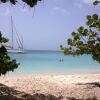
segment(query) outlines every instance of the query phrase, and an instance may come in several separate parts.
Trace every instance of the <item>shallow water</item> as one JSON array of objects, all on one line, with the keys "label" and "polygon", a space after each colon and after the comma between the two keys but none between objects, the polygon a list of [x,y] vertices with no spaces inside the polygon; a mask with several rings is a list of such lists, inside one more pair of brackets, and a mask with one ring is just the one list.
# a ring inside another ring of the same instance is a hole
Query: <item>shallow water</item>
[{"label": "shallow water", "polygon": [[26,51],[26,53],[24,54],[10,53],[9,55],[13,58],[17,59],[18,62],[20,62],[20,64],[19,68],[14,71],[13,73],[20,74],[37,73],[73,73],[80,72],[78,73],[87,72],[99,72],[100,70],[100,64],[97,62],[92,60],[91,56],[89,55],[85,55],[76,57],[70,56],[66,56],[62,53],[64,52],[52,51]]}]

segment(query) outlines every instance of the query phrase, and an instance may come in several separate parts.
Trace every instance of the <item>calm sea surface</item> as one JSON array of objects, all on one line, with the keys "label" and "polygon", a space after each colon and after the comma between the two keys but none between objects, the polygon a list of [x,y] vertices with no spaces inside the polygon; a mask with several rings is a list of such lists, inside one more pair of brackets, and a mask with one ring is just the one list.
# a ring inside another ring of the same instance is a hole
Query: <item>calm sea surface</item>
[{"label": "calm sea surface", "polygon": [[64,52],[52,51],[28,51],[24,54],[10,54],[12,53],[8,54],[13,58],[17,59],[18,62],[20,62],[20,64],[19,68],[18,68],[12,73],[16,74],[20,74],[37,73],[66,73],[81,72],[79,73],[84,72],[99,72],[100,70],[100,64],[95,61],[93,61],[90,55],[85,55],[77,57],[70,56],[66,56],[62,53]]}]

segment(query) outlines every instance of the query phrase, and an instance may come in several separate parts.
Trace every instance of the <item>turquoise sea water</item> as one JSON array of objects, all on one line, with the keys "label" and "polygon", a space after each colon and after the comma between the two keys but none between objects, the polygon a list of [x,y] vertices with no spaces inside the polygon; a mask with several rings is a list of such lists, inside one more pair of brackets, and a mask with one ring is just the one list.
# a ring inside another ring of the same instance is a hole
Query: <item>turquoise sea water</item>
[{"label": "turquoise sea water", "polygon": [[84,72],[99,72],[100,70],[100,64],[95,61],[93,61],[90,55],[85,55],[77,57],[70,56],[66,56],[62,53],[64,52],[52,51],[26,51],[26,53],[24,54],[10,53],[10,56],[13,58],[17,59],[18,62],[20,62],[20,66],[12,73],[20,74],[37,73],[72,73],[81,72],[79,73]]}]

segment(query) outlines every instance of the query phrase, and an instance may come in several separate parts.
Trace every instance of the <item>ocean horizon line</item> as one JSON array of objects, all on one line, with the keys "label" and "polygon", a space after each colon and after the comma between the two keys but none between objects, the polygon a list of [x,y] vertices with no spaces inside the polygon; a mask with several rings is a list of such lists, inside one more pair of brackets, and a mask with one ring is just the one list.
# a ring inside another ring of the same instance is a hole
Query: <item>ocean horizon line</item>
[{"label": "ocean horizon line", "polygon": [[25,49],[25,51],[45,51],[58,52],[64,52],[61,50],[51,50],[43,49],[45,50],[35,49]]}]

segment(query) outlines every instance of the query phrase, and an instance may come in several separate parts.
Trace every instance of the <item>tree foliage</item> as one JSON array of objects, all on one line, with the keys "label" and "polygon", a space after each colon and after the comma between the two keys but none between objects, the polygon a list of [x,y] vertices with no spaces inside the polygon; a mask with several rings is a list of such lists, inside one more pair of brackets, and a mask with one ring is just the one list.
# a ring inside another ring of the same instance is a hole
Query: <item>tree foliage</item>
[{"label": "tree foliage", "polygon": [[[6,49],[4,45],[3,47],[3,43],[9,42],[8,41],[8,39],[4,37],[2,37],[1,31],[0,34],[0,76],[3,75],[4,75],[8,72],[11,71],[15,71],[13,70],[17,68],[19,64],[17,63],[15,59],[12,60],[8,54],[7,49]],[[21,0],[24,2],[29,6],[32,8],[33,7],[37,4],[38,1],[42,1],[40,0]],[[14,5],[17,5],[15,4],[20,1],[15,0],[0,0],[1,3],[5,3],[9,2]]]},{"label": "tree foliage", "polygon": [[[90,54],[94,60],[95,60],[100,63],[100,17],[96,14],[92,14],[94,15],[88,15],[87,18],[86,24],[88,28],[83,28],[85,27],[81,26],[77,29],[77,32],[72,32],[71,34],[72,38],[69,38],[67,41],[68,46],[66,47],[62,47],[64,46],[60,45],[61,50],[63,50],[65,55],[77,55],[77,56],[85,54]],[[100,3],[99,1],[96,1],[92,4],[97,5],[99,3]]]},{"label": "tree foliage", "polygon": [[100,2],[100,1],[96,0],[93,2],[94,7],[95,6],[98,5]]},{"label": "tree foliage", "polygon": [[[23,0],[21,1],[25,2],[28,6],[33,7],[37,4],[38,1],[42,1],[40,0]],[[20,2],[16,0],[0,0],[2,3],[10,2],[11,4],[16,5],[17,2]]]},{"label": "tree foliage", "polygon": [[13,70],[17,68],[19,64],[18,64],[14,58],[12,61],[8,54],[6,49],[4,45],[3,47],[3,43],[9,42],[8,41],[8,39],[4,37],[2,37],[1,31],[0,34],[0,76],[3,75],[4,75],[8,72],[11,71],[15,71]]}]

